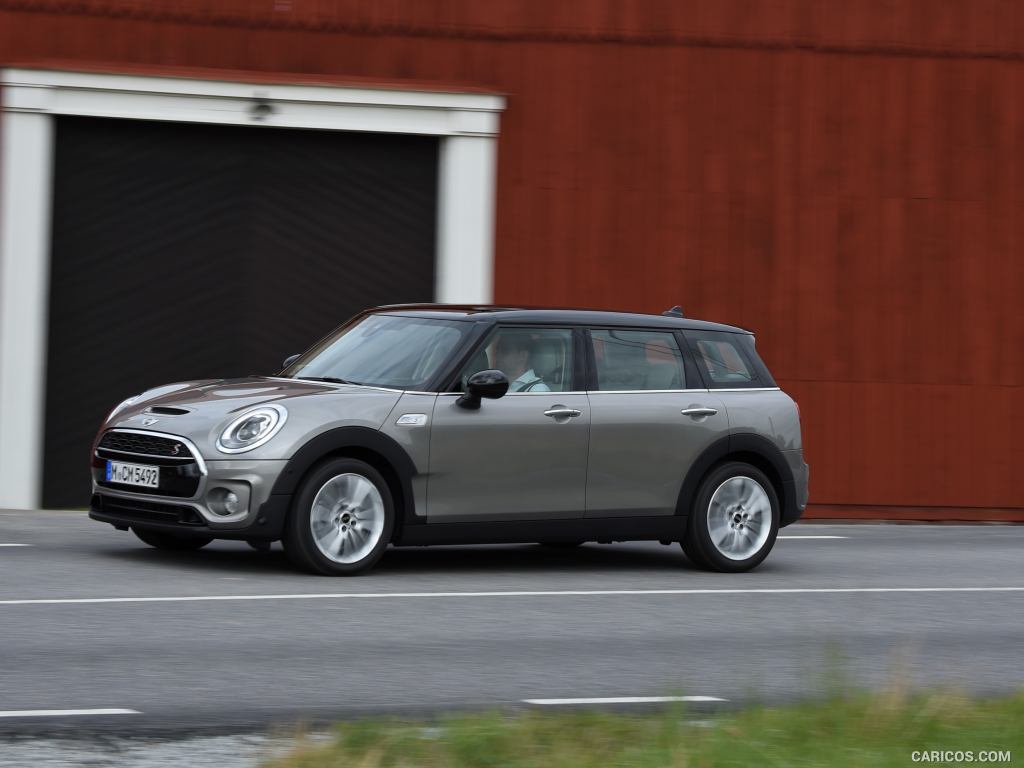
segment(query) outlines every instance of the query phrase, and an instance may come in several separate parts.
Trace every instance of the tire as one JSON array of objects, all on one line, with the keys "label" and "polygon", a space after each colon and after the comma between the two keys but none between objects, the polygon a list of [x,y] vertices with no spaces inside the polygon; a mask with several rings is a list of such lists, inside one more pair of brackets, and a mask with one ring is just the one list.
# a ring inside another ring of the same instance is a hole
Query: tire
[{"label": "tire", "polygon": [[150,546],[158,549],[170,551],[192,551],[200,549],[210,543],[214,539],[207,537],[199,537],[167,533],[150,529],[133,527],[132,531],[141,541]]},{"label": "tire", "polygon": [[377,470],[367,463],[351,458],[328,459],[313,469],[297,490],[286,525],[282,543],[289,560],[299,569],[318,574],[336,576],[354,575],[367,571],[380,559],[391,538],[395,521],[394,503],[388,484]]},{"label": "tire", "polygon": [[765,559],[773,547],[779,531],[780,507],[778,496],[769,478],[760,469],[742,462],[729,462],[714,468],[701,483],[688,519],[686,535],[681,543],[684,552],[694,565],[707,570],[736,573],[752,570]]}]

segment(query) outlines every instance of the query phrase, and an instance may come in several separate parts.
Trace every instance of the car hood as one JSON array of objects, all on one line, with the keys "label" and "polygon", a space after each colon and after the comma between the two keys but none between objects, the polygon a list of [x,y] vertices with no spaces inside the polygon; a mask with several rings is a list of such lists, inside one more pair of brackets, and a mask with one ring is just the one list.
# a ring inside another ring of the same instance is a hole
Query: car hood
[{"label": "car hood", "polygon": [[363,386],[270,377],[249,377],[245,378],[183,382],[162,386],[144,392],[136,401],[113,412],[100,430],[112,428],[139,429],[182,436],[192,440],[205,458],[226,460],[234,457],[217,451],[216,441],[228,423],[243,412],[259,405],[272,403],[285,407],[288,415],[282,431],[265,445],[238,456],[248,458],[287,458],[302,444],[316,433],[340,426],[361,426],[378,429],[401,395],[400,391]]}]

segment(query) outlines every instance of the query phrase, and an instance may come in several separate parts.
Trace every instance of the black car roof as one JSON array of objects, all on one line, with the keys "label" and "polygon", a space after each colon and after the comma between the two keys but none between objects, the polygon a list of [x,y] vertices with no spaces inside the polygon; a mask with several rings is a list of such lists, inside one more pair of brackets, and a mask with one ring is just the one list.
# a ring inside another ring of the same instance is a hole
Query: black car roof
[{"label": "black car roof", "polygon": [[575,325],[707,330],[750,334],[749,330],[734,326],[673,315],[657,315],[588,309],[489,305],[429,304],[396,304],[376,307],[367,312],[439,318],[454,320],[541,324],[566,324]]}]

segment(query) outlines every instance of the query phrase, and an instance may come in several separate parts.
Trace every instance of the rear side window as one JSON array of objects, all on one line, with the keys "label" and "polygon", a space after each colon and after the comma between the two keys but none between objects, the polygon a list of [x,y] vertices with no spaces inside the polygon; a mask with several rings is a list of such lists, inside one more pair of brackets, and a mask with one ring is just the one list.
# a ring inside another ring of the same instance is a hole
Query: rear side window
[{"label": "rear side window", "polygon": [[752,335],[713,331],[686,331],[685,335],[702,375],[710,388],[747,388],[776,386],[774,381],[755,352]]},{"label": "rear side window", "polygon": [[593,329],[591,333],[597,377],[598,391],[671,390],[685,389],[687,384],[682,355],[673,333],[660,331],[605,329]]}]

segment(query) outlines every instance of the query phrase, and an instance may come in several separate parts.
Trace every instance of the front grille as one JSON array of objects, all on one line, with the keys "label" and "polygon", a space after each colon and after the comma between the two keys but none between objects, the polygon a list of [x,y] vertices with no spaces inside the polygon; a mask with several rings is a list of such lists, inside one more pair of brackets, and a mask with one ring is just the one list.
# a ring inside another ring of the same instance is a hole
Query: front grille
[{"label": "front grille", "polygon": [[109,431],[101,438],[98,448],[133,454],[187,459],[191,458],[191,453],[184,443],[172,437],[159,437],[154,435]]},{"label": "front grille", "polygon": [[[194,496],[198,490],[202,473],[200,462],[181,438],[111,430],[101,437],[92,461],[93,476],[97,484],[102,487],[134,493],[186,498]],[[159,484],[157,488],[114,483],[106,481],[106,467],[109,460],[159,466]]]},{"label": "front grille", "polygon": [[204,521],[195,508],[189,506],[163,503],[137,499],[126,499],[96,494],[92,498],[91,510],[125,519],[126,522],[139,521],[156,522],[186,526],[194,526],[205,525]]}]

